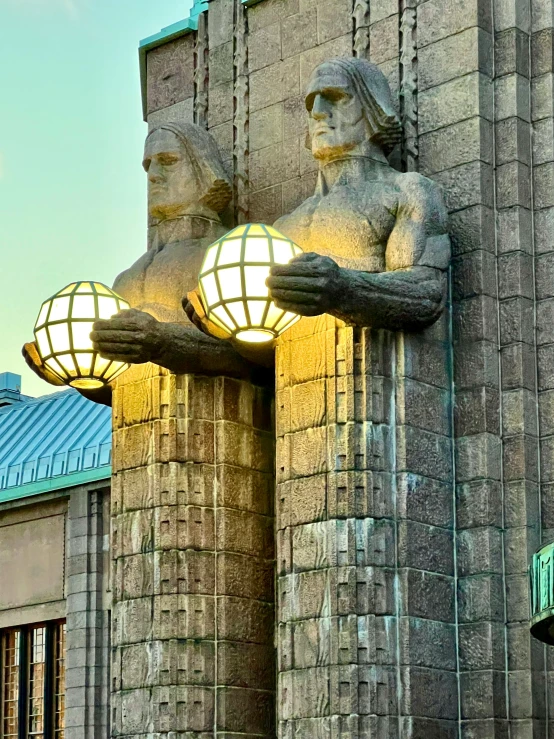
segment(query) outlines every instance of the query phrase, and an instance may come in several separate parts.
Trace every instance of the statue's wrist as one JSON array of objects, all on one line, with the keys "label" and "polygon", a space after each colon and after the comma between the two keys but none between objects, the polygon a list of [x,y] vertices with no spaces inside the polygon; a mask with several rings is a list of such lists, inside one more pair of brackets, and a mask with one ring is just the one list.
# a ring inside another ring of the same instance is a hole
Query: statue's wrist
[{"label": "statue's wrist", "polygon": [[348,290],[349,285],[346,271],[341,267],[339,266],[332,283],[331,306],[331,312],[339,310],[343,307]]}]

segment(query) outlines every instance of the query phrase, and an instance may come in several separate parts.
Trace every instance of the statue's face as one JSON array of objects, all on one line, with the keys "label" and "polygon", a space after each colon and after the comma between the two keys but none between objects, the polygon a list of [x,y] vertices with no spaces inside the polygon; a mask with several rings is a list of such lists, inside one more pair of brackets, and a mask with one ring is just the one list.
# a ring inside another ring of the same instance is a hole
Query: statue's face
[{"label": "statue's face", "polygon": [[340,69],[330,64],[322,64],[315,70],[308,87],[306,98],[306,105],[309,115],[309,128],[312,145],[312,152],[315,158],[323,160],[331,160],[351,151],[368,139],[368,126],[361,102],[353,89],[347,74]]},{"label": "statue's face", "polygon": [[154,132],[146,141],[143,166],[148,176],[148,205],[150,214],[156,218],[163,218],[174,217],[184,212],[189,206],[198,201],[200,196],[199,187],[193,165],[186,151],[176,135],[168,130],[161,129]]}]

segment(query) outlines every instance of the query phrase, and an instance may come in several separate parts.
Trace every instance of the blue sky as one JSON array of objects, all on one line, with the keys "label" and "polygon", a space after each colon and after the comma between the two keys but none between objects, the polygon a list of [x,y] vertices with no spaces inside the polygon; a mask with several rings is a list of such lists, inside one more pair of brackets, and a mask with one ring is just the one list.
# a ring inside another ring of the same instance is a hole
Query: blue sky
[{"label": "blue sky", "polygon": [[32,339],[32,330],[41,302],[74,279],[95,279],[109,284],[144,251],[146,242],[146,181],[141,165],[146,125],[142,120],[137,49],[140,40],[187,16],[192,0],[0,0],[0,88],[1,92],[0,135],[0,372],[9,371],[23,375],[23,392],[38,396],[53,390],[27,369],[20,355],[21,344]]}]

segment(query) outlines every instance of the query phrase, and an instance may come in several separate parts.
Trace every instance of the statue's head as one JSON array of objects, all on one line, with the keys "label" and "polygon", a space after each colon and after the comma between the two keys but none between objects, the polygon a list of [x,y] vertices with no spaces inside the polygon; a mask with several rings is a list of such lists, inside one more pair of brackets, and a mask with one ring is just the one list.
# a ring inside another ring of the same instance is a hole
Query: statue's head
[{"label": "statue's head", "polygon": [[310,80],[306,96],[306,105],[309,115],[309,138],[314,158],[327,161],[353,153],[368,141],[378,146],[386,157],[401,140],[401,124],[394,107],[391,91],[387,79],[377,66],[365,60],[356,58],[339,58],[322,63],[315,70]]},{"label": "statue's head", "polygon": [[148,177],[148,204],[150,215],[159,219],[173,218],[184,214],[207,209],[217,215],[224,210],[230,201],[232,193],[228,177],[223,166],[217,145],[209,133],[195,124],[171,122],[162,124],[151,131],[146,140],[143,165]]}]

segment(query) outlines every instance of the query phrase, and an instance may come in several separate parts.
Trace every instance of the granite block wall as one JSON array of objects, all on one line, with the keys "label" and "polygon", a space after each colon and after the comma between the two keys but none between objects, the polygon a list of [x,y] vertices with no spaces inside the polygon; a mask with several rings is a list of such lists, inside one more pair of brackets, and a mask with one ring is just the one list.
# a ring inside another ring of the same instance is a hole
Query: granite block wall
[{"label": "granite block wall", "polygon": [[114,437],[112,495],[112,567],[113,589],[111,681],[112,737],[180,735],[186,737],[272,736],[274,723],[273,598],[273,478],[272,399],[265,397],[264,390],[233,379],[173,375],[151,364],[130,369],[118,383],[114,398]]},{"label": "granite block wall", "polygon": [[[371,483],[344,482],[345,490],[367,487],[372,491],[363,514],[344,515],[344,520],[369,521],[391,531],[378,558],[363,564],[371,567],[370,584],[383,598],[358,615],[370,620],[337,637],[344,651],[334,699],[329,697],[320,726],[303,721],[301,708],[278,707],[281,737],[325,735],[483,739],[541,739],[553,731],[553,656],[528,634],[527,562],[534,548],[554,536],[553,474],[554,344],[554,74],[553,63],[554,5],[550,0],[263,0],[248,7],[238,0],[211,0],[197,31],[148,54],[148,124],[183,115],[207,127],[217,139],[234,181],[234,199],[227,221],[273,222],[311,195],[317,168],[304,144],[306,127],[303,92],[312,69],[327,57],[359,55],[380,65],[397,94],[405,133],[403,146],[392,155],[397,168],[419,171],[443,185],[451,216],[453,251],[450,309],[434,328],[419,335],[373,336],[369,330],[341,337],[323,382],[337,382],[341,361],[369,361],[371,383],[357,390],[374,408],[371,427],[354,432],[369,435]],[[328,496],[329,480],[320,488],[290,490],[303,521],[293,521],[277,494],[276,538],[279,552],[295,537],[296,523],[316,522],[319,496]],[[289,632],[275,627],[280,672],[295,672]],[[319,691],[317,675],[305,673],[306,686],[295,691],[297,702],[309,687]],[[278,444],[295,430],[277,428]],[[278,559],[277,570],[289,578],[288,564]],[[330,676],[321,694],[336,689]],[[392,361],[379,363],[379,346]],[[277,377],[278,401],[286,383]]]}]

